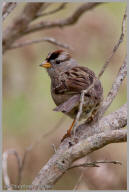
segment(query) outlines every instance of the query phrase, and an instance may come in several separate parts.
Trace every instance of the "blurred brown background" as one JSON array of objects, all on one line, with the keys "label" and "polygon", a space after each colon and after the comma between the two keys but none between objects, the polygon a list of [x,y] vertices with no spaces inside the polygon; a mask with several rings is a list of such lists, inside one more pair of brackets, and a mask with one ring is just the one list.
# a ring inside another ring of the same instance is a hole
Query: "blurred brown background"
[{"label": "blurred brown background", "polygon": [[[37,44],[33,44],[25,47],[7,51],[3,57],[3,151],[5,151],[12,148],[17,150],[21,156],[22,156],[26,148],[37,140],[42,135],[44,135],[39,142],[29,153],[26,160],[22,180],[22,184],[30,184],[42,166],[47,162],[54,152],[52,148],[53,142],[57,148],[60,143],[60,140],[70,125],[72,120],[68,117],[64,117],[61,124],[57,125],[62,117],[65,116],[61,113],[55,112],[52,110],[55,106],[50,94],[50,80],[45,70],[44,70],[38,66],[45,58],[49,52],[59,48],[47,42],[42,42]],[[125,3],[120,3],[104,3],[90,11],[84,13],[76,24],[62,28],[55,28],[47,30],[42,30],[26,36],[19,41],[22,42],[27,40],[38,39],[42,37],[53,37],[61,42],[66,43],[73,48],[72,55],[79,63],[81,65],[87,66],[93,70],[97,74],[98,74],[102,66],[110,54],[121,33],[121,24],[126,5]],[[122,165],[103,165],[99,168],[84,168],[84,175],[78,189],[126,189],[126,144],[111,144],[93,153],[89,156],[90,160],[118,160],[122,162]],[[113,81],[124,59],[126,50],[126,38],[118,50],[104,74],[101,80],[104,88],[104,96],[106,96],[111,87]],[[53,189],[62,189],[66,190],[74,188],[80,175],[81,169],[75,169],[67,172],[57,183]],[[67,3],[66,8],[58,13],[40,18],[36,22],[42,20],[54,20],[62,18],[65,18],[73,12],[82,3]],[[126,81],[124,81],[118,94],[108,111],[107,114],[117,109],[126,102]],[[17,176],[17,166],[15,157],[9,156],[8,167],[11,183],[15,184]],[[26,3],[20,3],[17,7],[4,22],[3,28],[7,27],[19,13]],[[53,3],[48,9],[48,11],[59,6],[59,3]]]}]

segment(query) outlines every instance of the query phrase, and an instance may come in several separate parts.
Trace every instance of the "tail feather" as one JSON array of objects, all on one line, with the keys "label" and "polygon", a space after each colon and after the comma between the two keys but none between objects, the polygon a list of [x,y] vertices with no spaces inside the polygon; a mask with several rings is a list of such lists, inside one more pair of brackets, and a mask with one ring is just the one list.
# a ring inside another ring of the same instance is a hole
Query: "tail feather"
[{"label": "tail feather", "polygon": [[52,110],[54,110],[55,111],[67,113],[71,111],[77,104],[78,106],[78,104],[80,100],[80,94],[75,95],[73,96],[62,104],[61,104]]}]

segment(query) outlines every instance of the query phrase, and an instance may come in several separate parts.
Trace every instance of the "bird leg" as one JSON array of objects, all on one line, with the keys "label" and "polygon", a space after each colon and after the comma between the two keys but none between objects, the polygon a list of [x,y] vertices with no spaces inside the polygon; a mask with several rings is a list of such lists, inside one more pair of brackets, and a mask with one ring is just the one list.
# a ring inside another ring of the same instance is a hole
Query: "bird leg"
[{"label": "bird leg", "polygon": [[70,127],[67,131],[67,132],[63,137],[61,140],[62,143],[64,139],[71,136],[71,132],[75,122],[75,119],[74,119]]}]

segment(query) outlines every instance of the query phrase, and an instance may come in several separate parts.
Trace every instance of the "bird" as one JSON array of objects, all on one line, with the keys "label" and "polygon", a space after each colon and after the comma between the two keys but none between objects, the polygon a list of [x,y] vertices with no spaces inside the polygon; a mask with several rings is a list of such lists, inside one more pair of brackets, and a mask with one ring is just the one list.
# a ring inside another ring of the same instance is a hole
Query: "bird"
[{"label": "bird", "polygon": [[51,96],[57,107],[53,110],[62,112],[67,115],[73,119],[73,123],[67,131],[67,132],[64,136],[61,141],[63,141],[66,137],[70,137],[71,135],[72,129],[74,126],[75,121],[77,113],[78,113],[80,102],[80,98],[82,91],[88,89],[88,88],[93,82],[94,80],[94,84],[92,88],[88,90],[84,97],[84,101],[82,109],[82,112],[80,116],[80,120],[84,119],[88,122],[90,122],[93,118],[97,112],[102,102],[103,98],[103,90],[102,85],[100,81],[93,71],[93,70],[89,69],[88,67],[79,65],[77,61],[73,58],[72,57],[70,53],[64,50],[60,49],[49,53],[48,54],[46,58],[40,65],[40,67],[46,68],[46,69],[51,80]]}]

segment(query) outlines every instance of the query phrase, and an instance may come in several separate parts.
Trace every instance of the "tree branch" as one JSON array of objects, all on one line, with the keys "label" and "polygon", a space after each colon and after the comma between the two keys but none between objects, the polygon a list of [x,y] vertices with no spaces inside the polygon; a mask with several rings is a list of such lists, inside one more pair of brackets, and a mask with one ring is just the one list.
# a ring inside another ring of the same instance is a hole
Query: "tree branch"
[{"label": "tree branch", "polygon": [[67,3],[65,2],[63,3],[62,3],[58,6],[60,7],[58,7],[53,10],[46,12],[42,13],[38,13],[37,16],[37,18],[44,16],[50,15],[60,11],[61,10],[65,8]]},{"label": "tree branch", "polygon": [[[60,145],[56,152],[51,158],[48,162],[40,171],[32,183],[33,189],[41,189],[39,188],[46,189],[51,189],[54,183],[68,170],[71,165],[76,159],[81,158],[86,155],[98,149],[103,147],[108,144],[118,142],[125,142],[127,138],[127,130],[123,129],[124,130],[116,130],[119,128],[125,127],[127,123],[127,107],[125,104],[123,107],[111,114],[103,118],[99,121],[99,124],[97,123],[92,126],[90,124],[88,128],[86,124],[84,124],[79,126],[77,130],[76,134],[78,137],[78,141],[77,145],[76,142],[72,139],[74,138],[66,138]],[[92,135],[91,131],[90,130],[96,126],[96,130],[105,130],[105,132],[100,132],[93,135]],[[114,121],[115,118],[115,123]]]},{"label": "tree branch", "polygon": [[127,7],[123,16],[122,24],[121,29],[121,33],[119,38],[118,41],[114,47],[110,56],[106,61],[101,70],[98,76],[98,78],[100,78],[104,72],[108,65],[111,61],[111,60],[119,47],[119,45],[123,42],[125,34],[125,24],[127,16]]},{"label": "tree branch", "polygon": [[100,115],[101,117],[108,108],[116,96],[123,81],[127,75],[127,57],[126,57],[123,64],[120,68],[116,78],[112,85],[112,87],[108,94],[107,98],[104,100],[102,105],[100,109]]},{"label": "tree branch", "polygon": [[80,7],[76,9],[74,13],[71,13],[73,14],[65,19],[54,21],[45,21],[35,24],[32,25],[27,28],[24,33],[26,34],[36,31],[43,29],[46,29],[56,27],[62,27],[74,24],[77,22],[84,12],[85,14],[85,12],[90,10],[92,9],[101,4],[102,3],[84,3],[84,4],[80,6]]},{"label": "tree branch", "polygon": [[17,5],[17,4],[15,1],[14,3],[8,2],[6,3],[5,1],[3,4],[2,17],[2,19],[5,20],[5,19],[13,10]]},{"label": "tree branch", "polygon": [[[12,24],[4,30],[3,35],[2,45],[3,49],[3,53],[7,50],[11,48],[12,44],[18,39],[22,37],[23,35],[36,31],[43,29],[57,27],[61,27],[69,25],[75,24],[84,12],[90,10],[100,4],[102,3],[85,3],[75,10],[73,14],[65,19],[60,20],[56,21],[48,22],[50,21],[41,22],[37,24],[34,24],[30,25],[30,23],[36,19],[38,14],[40,14],[41,8],[46,8],[47,3],[27,3],[25,7],[20,16],[19,15]],[[51,3],[47,4],[50,5],[50,4]],[[62,6],[61,7],[62,9]]]},{"label": "tree branch", "polygon": [[26,46],[27,46],[37,43],[41,43],[42,41],[46,41],[54,45],[67,49],[72,50],[72,48],[68,45],[65,43],[60,42],[55,39],[56,38],[49,37],[45,37],[43,38],[42,38],[34,40],[30,40],[23,42],[19,43],[15,43],[11,45],[10,49],[14,49],[19,48]]},{"label": "tree branch", "polygon": [[[116,111],[106,116],[99,120],[99,122],[95,121],[97,122],[89,124],[84,123],[78,126],[76,136],[77,134],[77,137],[81,139],[85,139],[90,136],[101,132],[107,132],[111,130],[114,130],[121,129],[127,125],[127,104],[124,104],[123,106]],[[114,120],[115,118],[115,122],[114,124]]]},{"label": "tree branch", "polygon": [[33,21],[36,16],[36,15],[41,8],[44,4],[45,3],[27,3],[21,14],[21,16],[20,14],[11,25],[7,27],[3,33],[3,43],[2,41],[3,48],[3,52],[4,52],[8,49],[9,49],[12,43],[17,39],[22,36],[24,31],[28,28],[28,26],[31,22],[32,21]]},{"label": "tree branch", "polygon": [[109,160],[111,161],[107,160],[101,160],[101,161],[87,162],[79,164],[72,165],[69,169],[71,169],[81,167],[85,168],[86,167],[101,167],[97,164],[117,164],[121,165],[123,164],[119,161],[115,161]]},{"label": "tree branch", "polygon": [[43,6],[41,8],[37,13],[35,19],[37,19],[38,15],[42,14],[42,12],[44,12],[47,8],[48,10],[48,6],[49,7],[54,3],[50,2],[52,3],[48,2],[49,3],[45,2]]}]

